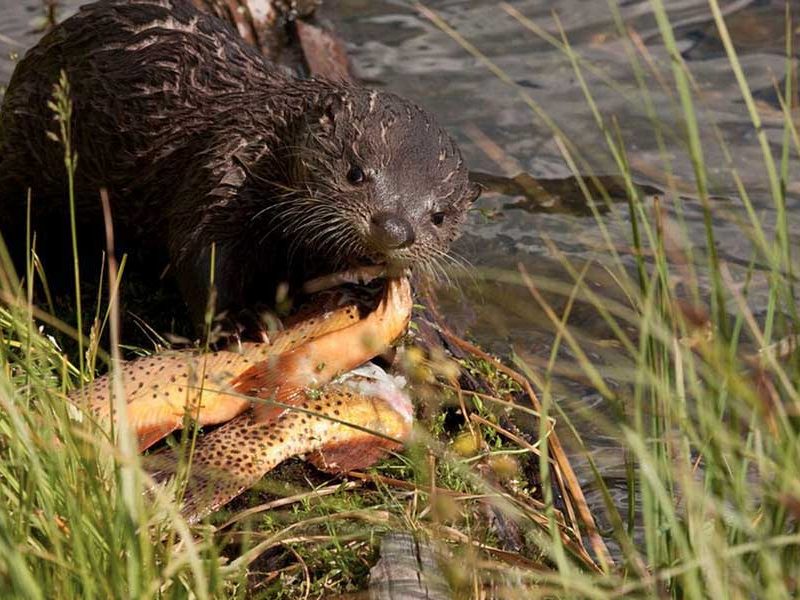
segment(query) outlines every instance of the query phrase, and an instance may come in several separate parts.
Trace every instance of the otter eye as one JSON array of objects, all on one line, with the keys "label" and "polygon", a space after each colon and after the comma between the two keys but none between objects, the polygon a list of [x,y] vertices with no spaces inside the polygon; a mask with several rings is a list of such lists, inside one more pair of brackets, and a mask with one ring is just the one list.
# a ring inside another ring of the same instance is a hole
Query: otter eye
[{"label": "otter eye", "polygon": [[347,180],[352,184],[361,184],[366,180],[366,176],[362,168],[356,165],[352,165],[347,174]]},{"label": "otter eye", "polygon": [[438,227],[439,226],[441,226],[444,222],[446,214],[443,212],[437,212],[432,214],[431,219],[434,225]]}]

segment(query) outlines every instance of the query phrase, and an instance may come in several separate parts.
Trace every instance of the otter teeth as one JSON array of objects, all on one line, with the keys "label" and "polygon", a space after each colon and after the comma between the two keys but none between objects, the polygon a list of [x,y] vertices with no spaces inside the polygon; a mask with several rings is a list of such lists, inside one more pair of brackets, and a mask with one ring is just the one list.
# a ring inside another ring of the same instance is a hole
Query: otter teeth
[{"label": "otter teeth", "polygon": [[308,281],[303,285],[303,292],[310,294],[315,293],[337,287],[347,283],[363,285],[386,274],[386,266],[381,264],[357,267],[315,278]]}]

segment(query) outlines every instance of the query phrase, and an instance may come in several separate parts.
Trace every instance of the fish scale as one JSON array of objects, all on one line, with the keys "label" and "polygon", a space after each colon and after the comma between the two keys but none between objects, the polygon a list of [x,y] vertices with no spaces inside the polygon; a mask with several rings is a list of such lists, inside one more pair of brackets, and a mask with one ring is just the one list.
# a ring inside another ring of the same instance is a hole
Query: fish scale
[{"label": "fish scale", "polygon": [[[227,350],[209,353],[192,350],[168,352],[124,363],[121,368],[122,381],[128,408],[128,421],[137,434],[141,451],[183,426],[186,414],[201,425],[217,424],[230,420],[250,406],[250,396],[292,403],[308,385],[322,385],[340,373],[345,372],[369,360],[403,332],[410,316],[411,305],[410,288],[406,279],[390,280],[376,309],[362,316],[362,301],[339,294],[327,295],[317,304],[318,312],[293,323],[290,327],[277,333],[267,343],[245,343],[236,351]],[[87,406],[96,418],[105,422],[112,416],[110,376],[105,375],[70,395],[71,401],[80,406]],[[283,407],[260,408],[260,418],[267,421],[279,415]]]},{"label": "fish scale", "polygon": [[[401,447],[411,432],[412,414],[410,401],[401,391],[390,387],[381,392],[366,393],[357,385],[366,377],[356,376],[347,381],[326,386],[317,397],[305,399],[297,408],[289,409],[272,421],[265,422],[251,409],[203,437],[198,442],[192,457],[192,473],[184,494],[183,515],[191,522],[196,522],[253,486],[267,473],[284,460],[293,456],[315,452],[319,453],[318,458],[328,470],[345,470],[369,466],[385,452]],[[163,484],[175,477],[179,462],[179,454],[170,448],[146,458],[146,464],[157,481]],[[324,453],[327,448],[335,456],[344,456],[343,449],[351,457],[346,464],[338,465],[325,461]]]}]

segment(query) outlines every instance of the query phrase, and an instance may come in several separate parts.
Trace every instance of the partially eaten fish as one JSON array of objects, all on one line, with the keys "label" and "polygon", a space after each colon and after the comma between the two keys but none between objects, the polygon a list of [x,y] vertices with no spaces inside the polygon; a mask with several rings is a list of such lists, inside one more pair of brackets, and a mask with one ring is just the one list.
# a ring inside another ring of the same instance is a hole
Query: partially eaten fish
[{"label": "partially eaten fish", "polygon": [[[227,423],[199,440],[193,460],[193,471],[186,497],[186,516],[195,521],[256,483],[265,473],[289,456],[315,453],[314,463],[336,471],[371,465],[386,449],[400,447],[410,434],[410,403],[400,387],[389,384],[394,380],[375,367],[353,371],[387,349],[407,329],[412,307],[410,284],[406,278],[387,279],[376,307],[368,305],[363,297],[337,293],[329,294],[266,343],[243,343],[239,349],[205,353],[190,350],[169,352],[131,361],[121,366],[129,419],[142,451],[191,420],[201,425]],[[87,407],[97,419],[107,422],[113,419],[111,379],[107,375],[69,396],[73,403]],[[160,480],[166,478],[177,466],[177,457],[159,452],[151,458]]]},{"label": "partially eaten fish", "polygon": [[[318,393],[308,395],[293,408],[270,420],[260,419],[256,410],[251,409],[201,438],[192,456],[191,473],[184,495],[183,513],[190,522],[196,522],[211,513],[254,485],[282,461],[293,456],[306,455],[318,467],[329,472],[341,472],[371,465],[387,451],[401,448],[411,433],[413,409],[405,390],[380,368],[370,364],[354,370],[326,386]],[[176,451],[167,449],[146,458],[145,464],[158,482],[170,481],[176,473],[180,457]]]}]

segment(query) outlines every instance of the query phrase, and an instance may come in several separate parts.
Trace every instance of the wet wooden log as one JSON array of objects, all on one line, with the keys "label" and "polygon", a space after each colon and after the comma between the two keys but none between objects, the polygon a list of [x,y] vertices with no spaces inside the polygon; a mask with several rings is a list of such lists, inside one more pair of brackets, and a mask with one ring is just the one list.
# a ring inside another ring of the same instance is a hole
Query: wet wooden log
[{"label": "wet wooden log", "polygon": [[336,32],[328,5],[320,0],[192,0],[196,6],[232,23],[244,39],[256,47],[273,62],[307,76],[324,77],[331,80],[355,81],[347,54],[345,45]]},{"label": "wet wooden log", "polygon": [[430,543],[416,539],[411,533],[391,533],[384,536],[380,544],[380,558],[370,571],[369,586],[369,600],[449,600],[452,596],[449,586],[437,563],[435,553]]}]

